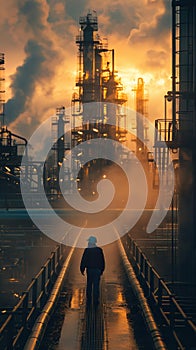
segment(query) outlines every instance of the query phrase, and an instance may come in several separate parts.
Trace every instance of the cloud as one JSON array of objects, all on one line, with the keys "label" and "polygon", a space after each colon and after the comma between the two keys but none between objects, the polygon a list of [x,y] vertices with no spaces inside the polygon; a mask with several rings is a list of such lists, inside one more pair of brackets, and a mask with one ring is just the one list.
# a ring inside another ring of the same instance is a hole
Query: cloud
[{"label": "cloud", "polygon": [[151,66],[153,70],[156,68],[164,68],[166,64],[167,60],[167,53],[164,51],[158,51],[151,49],[147,51],[146,56],[147,56],[146,63],[149,67]]},{"label": "cloud", "polygon": [[129,38],[130,44],[140,44],[146,41],[150,44],[150,43],[157,44],[157,42],[164,45],[168,37],[170,29],[171,17],[171,9],[167,1],[158,0],[160,1],[148,2],[144,8],[145,17],[142,16],[138,27],[133,29],[130,33]]}]

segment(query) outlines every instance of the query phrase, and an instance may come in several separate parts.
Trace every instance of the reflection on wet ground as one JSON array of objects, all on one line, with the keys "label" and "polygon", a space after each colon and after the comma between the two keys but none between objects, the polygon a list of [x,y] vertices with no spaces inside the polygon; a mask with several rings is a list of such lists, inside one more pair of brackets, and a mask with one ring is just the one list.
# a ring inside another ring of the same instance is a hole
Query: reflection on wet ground
[{"label": "reflection on wet ground", "polygon": [[128,307],[123,294],[122,285],[114,284],[108,284],[107,287],[106,299],[107,311],[107,327],[108,339],[109,349],[118,349],[117,345],[120,346],[119,349],[127,349],[127,344],[131,344],[131,350],[137,350],[138,348],[134,335],[133,329],[132,328],[128,321],[127,314],[128,316]]}]

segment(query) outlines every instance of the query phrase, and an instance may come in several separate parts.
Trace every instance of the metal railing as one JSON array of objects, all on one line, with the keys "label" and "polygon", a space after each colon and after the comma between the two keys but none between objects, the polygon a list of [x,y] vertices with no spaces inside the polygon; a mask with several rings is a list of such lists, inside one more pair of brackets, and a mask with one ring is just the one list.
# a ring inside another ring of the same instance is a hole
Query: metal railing
[{"label": "metal railing", "polygon": [[30,331],[33,325],[41,310],[46,302],[53,285],[60,270],[62,263],[62,246],[57,246],[54,252],[51,253],[51,255],[38,273],[32,281],[25,292],[23,294],[19,302],[13,309],[8,317],[0,329],[0,349],[3,350],[22,349]]},{"label": "metal railing", "polygon": [[159,311],[165,323],[173,335],[175,342],[175,349],[185,350],[191,349],[195,346],[196,342],[196,327],[193,321],[184,311],[176,299],[176,297],[173,293],[168,287],[168,286],[153,267],[142,251],[138,246],[136,242],[128,235],[125,242],[124,241],[126,252],[134,267],[137,276],[146,295],[150,301],[152,305]]}]

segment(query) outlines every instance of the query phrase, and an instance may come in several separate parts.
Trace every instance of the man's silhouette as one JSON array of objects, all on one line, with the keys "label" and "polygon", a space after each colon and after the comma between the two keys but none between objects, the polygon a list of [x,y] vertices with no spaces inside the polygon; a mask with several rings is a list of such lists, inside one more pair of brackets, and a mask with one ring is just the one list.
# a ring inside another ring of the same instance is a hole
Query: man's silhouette
[{"label": "man's silhouette", "polygon": [[[102,274],[105,268],[105,261],[103,252],[102,248],[96,246],[97,241],[96,237],[92,236],[90,236],[88,240],[88,246],[84,251],[81,261],[80,266],[80,270],[83,275],[86,268],[87,276],[87,286],[86,290],[87,306],[91,305],[92,299],[92,294],[93,296],[93,302],[96,307],[99,303],[99,289],[100,277]],[[93,294],[92,292],[93,289]]]}]

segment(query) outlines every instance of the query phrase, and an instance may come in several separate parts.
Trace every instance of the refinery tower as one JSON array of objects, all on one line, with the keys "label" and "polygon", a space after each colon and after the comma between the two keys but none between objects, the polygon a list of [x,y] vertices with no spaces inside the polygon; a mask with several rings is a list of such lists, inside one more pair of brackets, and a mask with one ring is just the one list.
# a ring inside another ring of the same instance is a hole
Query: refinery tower
[{"label": "refinery tower", "polygon": [[[46,190],[51,193],[57,193],[60,191],[59,186],[59,182],[69,179],[73,177],[70,168],[79,167],[83,158],[72,159],[72,164],[65,164],[66,152],[85,141],[96,139],[110,138],[119,142],[124,142],[127,140],[126,119],[126,108],[127,96],[123,90],[123,86],[115,68],[115,56],[114,49],[109,49],[107,39],[101,39],[98,33],[98,21],[96,12],[90,12],[85,16],[80,18],[79,22],[80,24],[79,34],[76,38],[76,43],[78,47],[77,64],[77,74],[75,90],[72,97],[71,104],[71,118],[66,116],[66,111],[64,107],[57,109],[56,117],[53,118],[52,127],[54,138],[59,140],[53,145],[53,166],[46,164],[46,178],[50,180],[46,185]],[[103,159],[98,161],[88,162],[84,165],[80,171],[79,177],[83,178],[96,170],[96,177],[102,168],[107,162]],[[65,133],[65,135],[60,137],[62,130],[66,129],[65,124],[69,124],[70,133]],[[60,169],[64,177],[59,179]],[[65,183],[65,191],[67,188],[67,183]],[[77,153],[82,155],[82,152]]]},{"label": "refinery tower", "polygon": [[[80,17],[80,32],[76,39],[76,43],[78,46],[78,67],[76,87],[79,90],[73,94],[72,101],[73,126],[77,129],[77,117],[82,115],[82,126],[83,138],[84,140],[94,138],[97,133],[99,138],[100,137],[108,136],[107,133],[111,134],[112,138],[122,141],[125,137],[126,118],[125,109],[127,98],[126,94],[124,93],[122,84],[115,71],[114,50],[108,48],[107,39],[102,40],[97,33],[98,29],[98,24],[96,12],[86,14],[88,15],[84,17]],[[93,120],[91,115],[89,119],[89,104],[94,102],[102,102],[102,108],[96,111]],[[107,128],[110,123],[116,126],[113,128]],[[76,136],[75,142],[77,142],[77,134]]]}]

